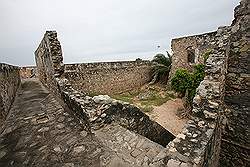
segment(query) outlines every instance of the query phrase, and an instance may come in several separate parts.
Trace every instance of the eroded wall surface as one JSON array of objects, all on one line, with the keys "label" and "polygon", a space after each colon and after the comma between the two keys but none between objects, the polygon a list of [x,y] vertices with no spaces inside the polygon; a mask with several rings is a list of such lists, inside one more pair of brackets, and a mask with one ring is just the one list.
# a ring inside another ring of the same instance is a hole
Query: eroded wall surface
[{"label": "eroded wall surface", "polygon": [[228,67],[226,79],[225,94],[226,113],[227,120],[225,130],[222,137],[221,166],[228,166],[233,167],[238,166],[245,167],[249,166],[250,162],[250,95],[250,30],[250,6],[249,1],[243,0],[240,5],[235,10],[235,18],[232,25],[232,34],[230,38],[229,52],[228,59]]},{"label": "eroded wall surface", "polygon": [[[154,141],[163,145],[168,143],[165,149],[160,152],[149,165],[153,166],[182,167],[206,167],[229,166],[247,166],[249,162],[249,89],[249,1],[242,0],[240,6],[236,8],[235,15],[235,19],[231,27],[222,27],[217,30],[215,34],[215,38],[206,39],[212,43],[213,48],[206,62],[206,76],[199,86],[195,97],[193,103],[192,117],[187,124],[181,133],[177,135],[175,139],[171,141],[174,137],[170,135],[168,131],[149,120],[140,110],[128,104],[117,101],[106,96],[96,96],[92,97],[86,96],[85,91],[78,91],[67,78],[64,78],[63,71],[57,74],[55,68],[59,63],[63,67],[62,63],[55,61],[52,57],[62,51],[55,51],[53,55],[49,50],[43,52],[46,48],[50,48],[49,44],[54,42],[53,40],[44,45],[44,48],[40,46],[36,52],[37,62],[40,73],[42,82],[53,92],[57,92],[58,97],[62,99],[74,113],[88,131],[92,132],[102,128],[105,124],[116,123],[130,130],[140,134]],[[224,133],[223,131],[225,124],[226,126]],[[78,67],[73,70],[80,70]],[[62,60],[61,56],[58,60]],[[163,141],[167,143],[160,143]]]},{"label": "eroded wall surface", "polygon": [[61,76],[64,71],[62,52],[60,43],[57,38],[57,33],[54,31],[47,31],[44,36],[36,51],[35,52],[35,57],[37,70],[37,74],[39,79],[48,89],[56,94],[59,94],[58,90],[58,86],[56,82],[55,77],[57,77]]},{"label": "eroded wall surface", "polygon": [[12,103],[13,103],[16,93],[17,90],[19,86],[20,82],[19,68],[15,66],[4,64],[0,63],[0,125],[1,127],[1,123],[5,120],[10,108]]},{"label": "eroded wall surface", "polygon": [[249,64],[250,59],[249,54],[249,7],[249,1],[242,0],[239,6],[235,10],[235,18],[231,26],[227,27],[222,27],[218,29],[212,42],[213,48],[206,62],[206,66],[205,70],[206,76],[197,89],[197,92],[193,102],[193,118],[188,123],[182,133],[178,135],[176,139],[169,143],[168,156],[168,161],[167,166],[182,166],[186,162],[185,166],[218,167],[232,167],[237,166],[248,167],[250,163],[249,160],[250,147],[249,143],[250,139],[249,126],[250,125],[249,118],[250,107],[249,79]]},{"label": "eroded wall surface", "polygon": [[[172,40],[171,43],[171,47],[173,52],[172,59],[172,65],[170,73],[170,79],[174,75],[177,69],[181,68],[186,69],[190,71],[192,71],[194,65],[197,64],[204,64],[204,59],[203,54],[208,51],[214,48],[215,47],[215,43],[216,33],[218,32],[210,32],[212,33],[207,33],[199,35],[196,35],[178,38]],[[189,51],[193,51],[195,58],[194,63],[189,63],[188,59],[188,55]]]},{"label": "eroded wall surface", "polygon": [[[115,123],[127,129],[137,133],[151,140],[164,146],[168,144],[172,140],[175,138],[173,135],[157,123],[149,119],[149,117],[137,108],[131,105],[120,102],[107,96],[96,96],[92,97],[86,96],[85,92],[75,89],[67,78],[64,78],[64,74],[58,74],[54,68],[58,66],[55,64],[61,64],[62,59],[62,55],[57,53],[61,53],[61,51],[56,51],[52,52],[46,48],[51,48],[50,44],[57,43],[56,47],[61,45],[60,44],[57,38],[56,32],[50,31],[51,32],[46,32],[42,41],[35,53],[36,55],[36,61],[38,70],[39,78],[42,82],[55,96],[66,104],[68,108],[70,108],[83,125],[84,129],[91,133],[92,131],[97,130],[108,124]],[[60,62],[56,61],[52,61],[54,56],[57,57]],[[62,48],[58,47],[54,49],[60,50]]]},{"label": "eroded wall surface", "polygon": [[167,167],[178,166],[210,167],[217,167],[219,162],[220,149],[221,141],[221,136],[223,115],[222,114],[224,110],[223,106],[224,92],[225,78],[227,66],[227,47],[225,47],[228,42],[228,33],[229,33],[227,28],[220,28],[216,34],[219,37],[215,40],[216,46],[206,62],[206,71],[205,69],[206,76],[197,89],[196,95],[194,99],[193,104],[192,116],[185,127],[181,133],[177,135],[176,139],[169,143],[167,151],[168,155],[166,159],[169,159],[167,163]]},{"label": "eroded wall surface", "polygon": [[20,75],[21,79],[33,78],[37,77],[36,71],[36,67],[34,66],[29,66],[25,67],[21,67],[20,70]]},{"label": "eroded wall surface", "polygon": [[147,83],[151,80],[151,65],[150,61],[126,61],[122,62],[107,62],[97,63],[69,64],[65,64],[65,71],[64,75],[71,83],[74,88],[80,90],[87,93],[96,94],[111,94],[118,93],[135,88],[137,88]]}]

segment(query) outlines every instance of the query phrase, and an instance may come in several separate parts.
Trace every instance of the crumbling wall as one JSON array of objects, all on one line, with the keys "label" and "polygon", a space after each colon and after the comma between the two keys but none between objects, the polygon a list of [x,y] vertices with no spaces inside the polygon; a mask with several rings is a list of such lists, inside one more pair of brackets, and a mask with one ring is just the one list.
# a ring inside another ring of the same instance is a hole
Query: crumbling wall
[{"label": "crumbling wall", "polygon": [[225,112],[227,119],[225,130],[222,137],[222,142],[221,161],[220,159],[221,166],[227,166],[234,167],[238,166],[245,167],[249,166],[250,162],[250,130],[250,86],[250,38],[250,4],[248,0],[243,0],[239,6],[235,10],[235,18],[232,24],[232,34],[230,38],[230,44],[228,60],[228,67],[226,79],[225,96],[226,112]]},{"label": "crumbling wall", "polygon": [[[182,133],[175,138],[171,133],[155,122],[151,121],[147,115],[134,106],[112,99],[107,96],[96,96],[92,97],[86,96],[85,92],[76,90],[67,78],[64,78],[65,74],[59,75],[51,75],[51,79],[47,79],[42,76],[47,76],[54,73],[52,59],[50,58],[51,54],[46,54],[48,52],[43,52],[44,54],[36,54],[36,59],[42,61],[37,61],[38,72],[40,71],[41,76],[40,77],[45,85],[58,97],[61,98],[79,119],[85,129],[91,133],[110,123],[116,123],[128,129],[144,136],[166,147],[153,161],[151,165],[156,166],[166,165],[170,167],[177,166],[216,166],[218,160],[220,141],[220,115],[214,114],[212,109],[218,108],[217,114],[221,112],[221,108],[217,106],[213,99],[222,96],[222,90],[223,86],[214,89],[211,83],[208,91],[204,96],[199,104],[197,103],[196,109],[200,108],[204,103],[209,111],[205,112],[198,110],[194,110],[194,114],[200,112],[204,114],[202,115],[198,114],[189,121]],[[215,83],[214,79],[223,78],[224,72],[225,58],[224,50],[215,54],[209,58],[207,68],[207,75],[208,82]],[[199,95],[201,95],[208,88],[203,85]],[[210,97],[212,102],[206,100]],[[206,117],[205,113],[209,116],[210,117]],[[39,49],[35,52],[39,53]],[[221,58],[222,62],[218,62]],[[211,108],[211,115],[209,114]]]},{"label": "crumbling wall", "polygon": [[25,67],[21,67],[20,70],[20,75],[21,79],[33,78],[37,77],[36,71],[36,67],[34,66],[29,66]]},{"label": "crumbling wall", "polygon": [[112,62],[93,63],[73,64],[65,64],[65,71],[64,75],[71,83],[74,88],[78,90],[82,90],[84,92],[92,94],[109,94],[118,93],[135,88],[139,87],[150,81],[151,77],[151,65],[150,61],[142,61],[137,61]]},{"label": "crumbling wall", "polygon": [[73,88],[67,79],[61,79],[57,78],[62,94],[62,98],[67,105],[74,111],[77,117],[87,122],[84,126],[89,128],[88,130],[92,131],[97,130],[108,124],[112,123],[116,123],[122,126],[127,129],[146,137],[151,140],[161,145],[165,146],[176,137],[160,125],[152,120],[138,108],[129,104],[113,99],[106,95],[101,95],[92,97],[86,96]]},{"label": "crumbling wall", "polygon": [[210,41],[213,45],[213,49],[210,53],[209,57],[206,62],[205,78],[198,87],[196,95],[193,102],[193,118],[188,123],[186,127],[181,134],[177,135],[177,138],[170,142],[166,151],[167,155],[165,159],[167,166],[199,166],[214,167],[219,166],[223,167],[240,166],[245,167],[249,166],[250,149],[249,138],[250,140],[249,127],[250,123],[249,118],[250,105],[249,101],[250,97],[249,84],[250,86],[249,63],[250,59],[249,54],[249,10],[249,1],[242,0],[240,6],[236,7],[235,12],[235,19],[231,26],[218,29],[215,35],[214,41]]},{"label": "crumbling wall", "polygon": [[19,86],[20,82],[19,68],[15,66],[4,64],[0,63],[0,127],[4,120],[5,120],[10,108],[12,103],[13,103],[16,93],[17,90]]},{"label": "crumbling wall", "polygon": [[[194,65],[197,64],[204,64],[204,59],[203,54],[208,51],[214,48],[215,46],[216,31],[199,35],[196,35],[172,39],[171,43],[171,47],[173,52],[172,59],[172,64],[170,74],[170,78],[172,78],[176,71],[176,70],[180,68],[185,69],[192,71]],[[194,53],[195,59],[194,63],[189,63],[188,59],[188,55],[190,51]]]},{"label": "crumbling wall", "polygon": [[[113,122],[118,124],[130,130],[140,134],[160,144],[165,145],[169,142],[175,138],[173,135],[157,123],[149,119],[149,117],[137,108],[128,104],[125,104],[116,100],[109,98],[111,97],[105,98],[97,96],[93,97],[86,96],[86,95],[83,91],[79,91],[72,86],[69,80],[64,77],[63,71],[59,71],[60,74],[56,72],[55,67],[58,67],[57,64],[61,64],[63,67],[62,60],[61,49],[60,44],[57,38],[56,32],[50,32],[46,32],[44,37],[41,43],[35,53],[36,55],[37,71],[38,69],[39,78],[44,85],[58,98],[66,104],[73,112],[73,113],[80,121],[85,130],[87,130],[90,134],[93,131]],[[54,52],[51,52],[50,45],[56,43],[56,47],[54,47]],[[57,57],[56,58],[61,61],[53,61],[53,57]],[[59,53],[61,54],[54,54]]]},{"label": "crumbling wall", "polygon": [[[204,46],[204,50],[213,47],[205,65],[205,78],[198,87],[193,103],[192,116],[181,133],[177,135],[175,139],[171,141],[174,137],[167,131],[158,124],[153,122],[137,108],[127,104],[117,101],[106,96],[96,96],[92,97],[86,96],[84,91],[77,91],[71,84],[69,80],[62,77],[65,75],[54,75],[53,85],[57,85],[58,92],[61,98],[78,117],[88,129],[90,132],[112,122],[117,123],[124,127],[147,137],[154,141],[164,145],[168,143],[165,149],[155,157],[153,161],[149,166],[186,167],[207,167],[228,166],[247,166],[249,163],[249,35],[249,1],[242,0],[240,6],[235,9],[235,19],[231,27],[221,27],[212,36],[209,47]],[[47,76],[48,71],[53,70],[53,65],[51,58],[45,60],[46,54],[40,54],[39,59],[42,63],[38,66],[41,76]],[[49,85],[50,80],[47,80],[42,77],[44,85]],[[49,87],[53,92],[56,87]],[[225,123],[227,128],[223,131]],[[48,68],[46,64],[50,64]]]},{"label": "crumbling wall", "polygon": [[219,28],[216,34],[214,35],[218,37],[214,41],[217,47],[212,51],[205,65],[205,72],[206,76],[197,89],[196,95],[193,102],[192,118],[190,119],[185,127],[181,133],[177,135],[176,139],[169,143],[168,147],[167,147],[165,160],[168,167],[177,166],[184,166],[207,167],[217,167],[218,165],[220,152],[221,136],[223,115],[222,114],[224,110],[223,106],[224,92],[225,78],[227,66],[227,46],[230,29],[226,27],[227,28]]},{"label": "crumbling wall", "polygon": [[39,46],[35,52],[35,57],[37,70],[37,74],[39,79],[48,89],[52,91],[56,94],[59,94],[58,89],[58,87],[55,78],[61,76],[64,71],[62,52],[60,43],[57,38],[57,33],[54,31],[47,31],[44,36]]}]

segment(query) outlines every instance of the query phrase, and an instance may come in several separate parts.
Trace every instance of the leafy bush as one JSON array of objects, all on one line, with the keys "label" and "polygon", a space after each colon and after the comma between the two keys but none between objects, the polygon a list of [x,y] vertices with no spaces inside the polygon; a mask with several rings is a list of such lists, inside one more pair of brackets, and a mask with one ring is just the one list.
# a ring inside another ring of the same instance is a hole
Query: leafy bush
[{"label": "leafy bush", "polygon": [[184,95],[186,91],[191,85],[191,76],[189,72],[187,70],[183,69],[177,69],[176,73],[175,74],[171,80],[171,85],[173,89],[177,92],[181,93],[184,97]]},{"label": "leafy bush", "polygon": [[202,64],[198,64],[194,66],[194,71],[191,73],[184,69],[178,69],[175,74],[171,81],[171,85],[173,89],[177,92],[181,93],[183,97],[186,93],[187,99],[187,103],[191,104],[195,95],[197,87],[199,86],[200,82],[204,79],[205,75],[205,66]]},{"label": "leafy bush", "polygon": [[194,66],[194,72],[192,73],[193,85],[192,87],[196,89],[199,85],[202,80],[204,79],[205,75],[205,65],[201,64],[198,64]]},{"label": "leafy bush", "polygon": [[205,65],[201,64],[198,64],[194,66],[194,71],[195,72],[191,73],[191,77],[192,83],[190,87],[188,89],[188,99],[189,103],[192,103],[194,97],[196,92],[196,90],[200,84],[200,82],[204,79],[205,75]]}]

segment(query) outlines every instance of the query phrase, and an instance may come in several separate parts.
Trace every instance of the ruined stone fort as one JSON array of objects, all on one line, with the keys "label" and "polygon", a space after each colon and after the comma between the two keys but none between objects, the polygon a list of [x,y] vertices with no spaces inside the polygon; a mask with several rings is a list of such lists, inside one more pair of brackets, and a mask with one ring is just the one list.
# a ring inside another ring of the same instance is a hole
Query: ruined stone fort
[{"label": "ruined stone fort", "polygon": [[[111,167],[198,167],[250,167],[250,42],[250,4],[248,0],[242,0],[234,12],[234,19],[230,26],[219,27],[217,31],[204,34],[179,38],[172,40],[173,61],[170,77],[180,68],[191,70],[193,65],[204,62],[203,54],[209,52],[209,56],[205,63],[205,78],[198,87],[193,102],[192,116],[180,134],[174,135],[167,129],[151,119],[136,106],[109,97],[109,94],[123,92],[144,85],[150,82],[152,71],[152,62],[143,60],[119,62],[64,64],[61,46],[55,31],[47,31],[35,52],[36,67],[18,67],[0,63],[0,166],[23,166],[94,167],[104,166]],[[90,97],[90,93],[99,95]]]}]

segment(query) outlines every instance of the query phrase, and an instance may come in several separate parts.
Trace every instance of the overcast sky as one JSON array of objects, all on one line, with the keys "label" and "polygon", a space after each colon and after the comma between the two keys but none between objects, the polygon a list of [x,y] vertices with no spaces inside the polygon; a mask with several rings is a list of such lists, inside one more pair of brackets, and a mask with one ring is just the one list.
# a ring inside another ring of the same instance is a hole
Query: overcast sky
[{"label": "overcast sky", "polygon": [[0,0],[0,62],[3,62],[22,66],[35,64],[34,57],[34,52],[41,40],[46,30],[56,30],[58,33],[58,37],[62,45],[64,59],[64,63],[83,62],[110,61],[125,60],[134,60],[139,57],[143,59],[151,59],[158,52],[157,45],[161,45],[161,51],[170,50],[170,43],[172,38],[217,30],[217,26],[230,25],[233,17],[233,10],[240,0]]}]

